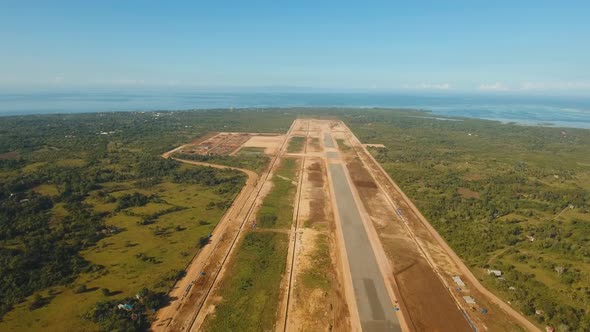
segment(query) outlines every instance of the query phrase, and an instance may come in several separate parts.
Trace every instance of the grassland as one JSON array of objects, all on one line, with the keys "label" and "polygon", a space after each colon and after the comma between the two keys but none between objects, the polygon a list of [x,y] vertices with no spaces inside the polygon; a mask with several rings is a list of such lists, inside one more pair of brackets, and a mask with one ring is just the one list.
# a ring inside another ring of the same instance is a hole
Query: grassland
[{"label": "grassland", "polygon": [[288,234],[262,231],[255,231],[247,234],[244,238],[236,255],[232,258],[219,294],[222,298],[221,303],[216,306],[215,315],[206,319],[203,330],[210,331],[270,331],[275,327],[280,291],[280,282],[285,269],[288,247]]},{"label": "grassland", "polygon": [[178,153],[173,156],[181,159],[192,160],[202,162],[224,165],[239,168],[252,170],[259,173],[263,171],[268,166],[270,159],[267,155],[259,153],[257,150],[247,150],[243,152],[239,151],[238,156],[225,156],[211,155],[213,156],[190,154],[184,154]]},{"label": "grassland", "polygon": [[310,289],[320,289],[327,291],[330,289],[332,280],[331,275],[333,273],[331,270],[332,264],[329,247],[329,242],[330,240],[327,234],[322,233],[318,233],[315,237],[314,251],[309,260],[311,265],[303,271],[302,276],[303,286]]},{"label": "grassland", "polygon": [[262,205],[259,211],[257,219],[257,224],[259,228],[288,228],[292,225],[293,211],[293,201],[296,191],[296,182],[297,160],[284,158],[281,163],[272,179],[273,186],[269,194],[265,197]]},{"label": "grassland", "polygon": [[236,255],[232,257],[219,293],[223,301],[216,307],[215,316],[207,318],[204,326],[206,331],[268,331],[273,329],[276,321],[280,291],[280,283],[285,267],[288,248],[288,234],[270,230],[278,228],[286,229],[291,227],[293,215],[293,202],[296,190],[295,180],[298,162],[294,159],[282,159],[272,179],[273,187],[264,199],[257,215],[257,228],[246,235],[240,244]]},{"label": "grassland", "polygon": [[304,145],[306,139],[305,137],[297,136],[293,136],[289,141],[288,145],[287,152],[292,153],[298,153],[303,151]]},{"label": "grassland", "polygon": [[340,150],[344,152],[349,151],[351,148],[348,144],[345,139],[338,138],[336,139],[337,143],[337,144]]},{"label": "grassland", "polygon": [[[211,187],[164,182],[148,189],[137,189],[131,183],[119,182],[104,185],[112,196],[119,197],[127,193],[138,191],[146,195],[157,194],[163,202],[153,203],[116,212],[114,203],[106,203],[92,191],[86,201],[94,210],[107,212],[112,215],[106,219],[106,226],[116,226],[120,232],[105,237],[94,246],[82,252],[82,257],[96,266],[103,266],[98,271],[80,274],[70,286],[58,286],[38,293],[51,299],[46,306],[30,312],[29,307],[35,295],[31,296],[5,316],[0,326],[2,330],[26,331],[42,327],[46,331],[69,331],[98,330],[97,326],[83,317],[97,301],[120,297],[133,296],[141,287],[147,287],[156,291],[167,291],[174,281],[174,276],[185,267],[197,250],[197,239],[210,233],[220,219],[225,210],[207,207],[209,203],[233,198],[215,193],[216,187]],[[142,225],[137,223],[144,217],[163,212],[173,210],[174,212],[163,214],[152,224]],[[82,293],[76,293],[76,288],[84,284],[88,290]],[[102,289],[108,289],[108,295],[103,294]]]},{"label": "grassland", "polygon": [[265,153],[265,148],[261,147],[243,147],[239,150],[238,155],[238,156],[249,155],[249,154],[262,155]]}]

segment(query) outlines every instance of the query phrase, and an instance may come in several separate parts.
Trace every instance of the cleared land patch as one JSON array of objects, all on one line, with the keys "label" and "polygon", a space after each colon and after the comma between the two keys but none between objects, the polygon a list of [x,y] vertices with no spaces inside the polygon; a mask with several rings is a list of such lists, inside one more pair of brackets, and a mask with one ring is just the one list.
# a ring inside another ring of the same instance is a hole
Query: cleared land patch
[{"label": "cleared land patch", "polygon": [[253,136],[247,141],[242,145],[242,149],[249,147],[256,147],[264,149],[264,152],[271,155],[276,154],[278,150],[284,139],[284,135],[261,135],[257,136]]}]

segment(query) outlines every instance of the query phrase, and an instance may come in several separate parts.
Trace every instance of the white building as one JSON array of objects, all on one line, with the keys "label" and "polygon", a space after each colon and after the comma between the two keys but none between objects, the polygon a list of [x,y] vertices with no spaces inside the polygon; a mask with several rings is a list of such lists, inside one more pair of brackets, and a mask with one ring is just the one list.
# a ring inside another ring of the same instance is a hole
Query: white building
[{"label": "white building", "polygon": [[459,287],[463,287],[467,286],[465,284],[460,277],[461,276],[455,276],[451,278],[453,279],[453,280]]},{"label": "white building", "polygon": [[476,304],[475,299],[470,296],[463,296],[463,297],[467,304],[474,305]]},{"label": "white building", "polygon": [[488,269],[487,271],[488,275],[493,274],[497,277],[503,276],[502,275],[502,271],[498,270],[494,270]]}]

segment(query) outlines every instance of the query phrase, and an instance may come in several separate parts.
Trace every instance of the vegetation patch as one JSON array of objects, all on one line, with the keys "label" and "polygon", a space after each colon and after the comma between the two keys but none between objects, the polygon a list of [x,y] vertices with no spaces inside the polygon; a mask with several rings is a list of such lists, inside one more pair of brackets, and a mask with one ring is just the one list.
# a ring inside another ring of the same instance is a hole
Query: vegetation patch
[{"label": "vegetation patch", "polygon": [[238,156],[199,155],[197,154],[179,154],[181,153],[173,155],[180,159],[190,160],[215,164],[217,164],[252,170],[259,173],[266,168],[270,161],[270,158],[264,154],[252,153],[245,153]]},{"label": "vegetation patch", "polygon": [[346,152],[351,150],[351,148],[348,144],[345,139],[338,138],[336,139],[338,147],[341,151]]},{"label": "vegetation patch", "polygon": [[250,154],[254,154],[263,155],[265,150],[265,148],[261,147],[243,147],[239,150],[238,155],[239,156],[241,156]]},{"label": "vegetation patch", "polygon": [[316,150],[320,150],[321,148],[319,138],[315,137],[314,137],[312,139],[311,137],[310,146],[312,147]]},{"label": "vegetation patch", "polygon": [[[490,268],[503,270],[503,279],[484,277],[486,285],[497,292],[540,325],[560,326],[572,330],[579,330],[590,325],[587,314],[590,310],[590,253],[588,248],[590,217],[590,170],[580,165],[590,163],[590,131],[579,129],[528,127],[482,120],[440,121],[415,117],[419,112],[407,111],[375,110],[364,115],[348,118],[349,125],[363,143],[386,143],[387,149],[368,149],[418,207],[428,220],[475,272]],[[542,315],[536,314],[537,309],[543,311]]]},{"label": "vegetation patch", "polygon": [[[197,248],[199,238],[210,233],[245,181],[245,176],[240,172],[182,165],[177,162],[160,158],[161,154],[208,132],[223,130],[242,132],[286,132],[296,115],[268,110],[257,112],[208,110],[179,112],[126,112],[2,117],[0,124],[0,153],[5,158],[0,160],[0,330],[55,330],[90,331],[99,329],[99,321],[83,318],[96,303],[104,301],[120,301],[135,296],[138,289],[148,287],[156,293],[167,292],[173,281],[168,277],[171,271],[183,270]],[[255,169],[266,167],[265,156],[240,157],[240,164]],[[107,330],[128,330],[127,325],[111,326]],[[151,309],[146,307],[146,318],[150,319]],[[141,220],[146,217],[155,218],[146,223]],[[122,196],[137,194],[118,202]],[[140,194],[149,197],[147,204]]]},{"label": "vegetation patch", "polygon": [[286,158],[282,160],[280,165],[272,179],[273,186],[271,190],[264,199],[261,207],[258,213],[257,222],[259,228],[290,228],[293,218],[293,202],[297,187],[291,179],[295,179],[297,171],[297,164],[296,160]]},{"label": "vegetation patch", "polygon": [[305,142],[306,138],[301,136],[293,136],[289,141],[288,145],[287,152],[292,153],[296,153],[303,152]]},{"label": "vegetation patch", "polygon": [[274,232],[249,232],[244,238],[231,262],[225,274],[225,278],[220,287],[221,302],[216,306],[215,315],[207,318],[204,324],[204,330],[211,331],[269,331],[274,329],[277,315],[280,296],[280,283],[285,269],[288,247],[288,235]]},{"label": "vegetation patch", "polygon": [[329,238],[326,234],[318,233],[315,237],[315,249],[309,259],[311,266],[304,271],[302,275],[303,284],[304,286],[312,289],[317,288],[325,290],[329,290],[331,286],[331,259],[329,247]]}]

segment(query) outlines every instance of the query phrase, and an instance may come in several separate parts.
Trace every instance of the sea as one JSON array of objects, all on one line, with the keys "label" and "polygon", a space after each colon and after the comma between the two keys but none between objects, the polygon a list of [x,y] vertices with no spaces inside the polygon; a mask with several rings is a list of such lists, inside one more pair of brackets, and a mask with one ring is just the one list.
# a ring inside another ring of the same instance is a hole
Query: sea
[{"label": "sea", "polygon": [[135,92],[109,92],[70,92],[0,93],[0,116],[40,114],[130,111],[185,110],[194,109],[241,108],[286,107],[346,107],[365,108],[382,107],[419,109],[429,111],[438,116],[478,118],[525,125],[582,128],[590,129],[590,97],[563,97],[455,94],[451,95],[439,94],[362,93],[303,92]]}]

